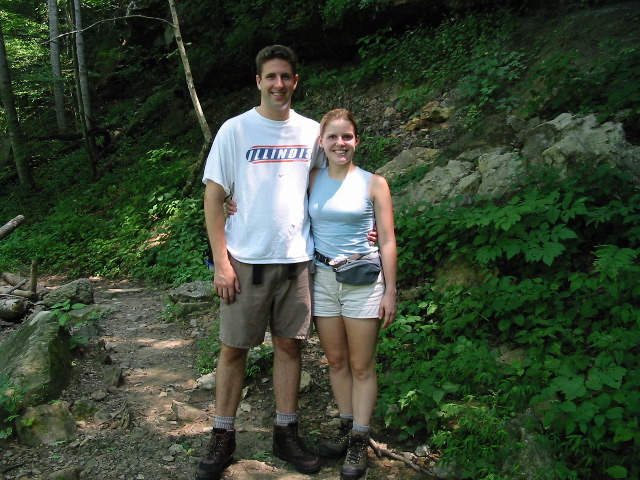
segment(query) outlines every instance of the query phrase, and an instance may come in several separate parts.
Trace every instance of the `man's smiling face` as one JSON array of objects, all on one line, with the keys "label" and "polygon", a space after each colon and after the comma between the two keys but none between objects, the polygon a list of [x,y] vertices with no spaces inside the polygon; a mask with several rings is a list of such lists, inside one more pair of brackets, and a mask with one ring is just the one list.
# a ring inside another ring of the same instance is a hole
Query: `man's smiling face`
[{"label": "man's smiling face", "polygon": [[284,120],[288,118],[292,95],[297,85],[298,79],[298,75],[293,73],[292,65],[287,61],[279,58],[275,58],[267,61],[263,64],[261,75],[256,76],[257,86],[261,93],[261,103],[258,109],[261,114],[267,118],[275,120]]}]

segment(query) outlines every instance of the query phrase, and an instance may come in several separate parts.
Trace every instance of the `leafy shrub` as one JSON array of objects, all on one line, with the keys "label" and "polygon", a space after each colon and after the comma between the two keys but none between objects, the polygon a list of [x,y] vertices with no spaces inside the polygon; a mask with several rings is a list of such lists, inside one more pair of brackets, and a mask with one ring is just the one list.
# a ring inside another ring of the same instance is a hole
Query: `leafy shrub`
[{"label": "leafy shrub", "polygon": [[390,153],[399,143],[398,139],[384,136],[370,136],[365,133],[362,137],[361,143],[358,147],[358,152],[356,161],[360,167],[370,171],[374,171],[387,163],[390,159]]},{"label": "leafy shrub", "polygon": [[591,62],[586,54],[576,50],[557,52],[533,67],[528,78],[535,79],[535,84],[527,85],[530,98],[523,111],[530,114],[542,112],[552,115],[568,111],[578,113],[600,113],[600,120],[607,120],[621,110],[627,108],[632,108],[635,114],[639,115],[638,106],[640,99],[640,86],[636,80],[640,72],[640,47],[624,47],[612,39],[600,44],[600,49],[604,52],[603,59],[597,63]]},{"label": "leafy shrub", "polygon": [[19,390],[10,380],[8,375],[0,376],[0,439],[7,439],[13,432],[13,428],[7,424],[18,417],[19,405],[22,396]]},{"label": "leafy shrub", "polygon": [[85,304],[79,303],[72,304],[68,299],[63,302],[54,304],[51,308],[51,314],[53,318],[57,320],[58,324],[63,328],[70,333],[70,348],[72,349],[87,342],[87,338],[82,336],[77,333],[77,329],[78,329],[87,323],[82,319],[76,319],[70,312],[87,307]]},{"label": "leafy shrub", "polygon": [[[543,184],[542,178],[553,178],[546,171],[535,175],[510,198],[480,202],[472,209],[451,204],[410,209],[396,219],[400,250],[399,283],[407,285],[426,284],[416,293],[418,300],[401,302],[399,318],[381,338],[378,355],[387,367],[382,375],[379,411],[388,425],[402,426],[405,436],[434,431],[433,442],[444,450],[444,458],[463,468],[465,478],[485,478],[506,473],[497,470],[516,449],[517,440],[507,427],[510,420],[532,409],[533,415],[525,426],[533,435],[547,436],[556,455],[555,478],[635,478],[640,472],[632,459],[639,455],[640,435],[637,419],[640,408],[639,369],[640,334],[638,330],[640,287],[636,281],[640,268],[640,195],[627,175],[606,166],[583,170],[571,178]],[[435,282],[435,263],[452,257],[473,266],[486,280],[463,286],[446,286],[445,279]]]},{"label": "leafy shrub", "polygon": [[503,111],[508,113],[518,104],[514,98],[507,99],[498,94],[506,91],[507,87],[514,85],[519,78],[525,67],[523,61],[524,53],[514,51],[508,52],[502,49],[491,53],[486,52],[481,56],[470,59],[469,70],[460,81],[460,98],[465,104],[463,111],[472,112],[471,118],[477,117],[481,112],[488,111],[491,106],[494,111]]},{"label": "leafy shrub", "polygon": [[[185,167],[186,151],[165,147],[148,151],[136,163],[117,173],[108,174],[100,183],[88,184],[82,194],[64,197],[48,215],[44,215],[36,230],[23,226],[0,243],[0,265],[5,269],[23,269],[38,257],[43,270],[64,272],[70,275],[129,275],[151,281],[175,283],[204,278],[208,274],[202,263],[202,251],[206,243],[203,222],[201,198],[181,199],[180,192],[188,171]],[[45,187],[54,190],[63,188],[56,184]]]}]

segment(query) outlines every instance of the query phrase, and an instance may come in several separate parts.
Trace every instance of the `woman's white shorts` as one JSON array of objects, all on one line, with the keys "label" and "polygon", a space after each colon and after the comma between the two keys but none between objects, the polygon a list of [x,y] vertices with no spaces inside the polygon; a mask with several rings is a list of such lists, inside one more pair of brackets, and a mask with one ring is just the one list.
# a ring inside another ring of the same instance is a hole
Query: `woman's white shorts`
[{"label": "woman's white shorts", "polygon": [[383,273],[379,274],[377,281],[369,285],[359,286],[344,284],[338,282],[332,269],[323,265],[316,265],[313,286],[313,298],[312,307],[313,315],[319,317],[330,317],[343,316],[353,318],[378,318],[380,304],[385,292]]}]

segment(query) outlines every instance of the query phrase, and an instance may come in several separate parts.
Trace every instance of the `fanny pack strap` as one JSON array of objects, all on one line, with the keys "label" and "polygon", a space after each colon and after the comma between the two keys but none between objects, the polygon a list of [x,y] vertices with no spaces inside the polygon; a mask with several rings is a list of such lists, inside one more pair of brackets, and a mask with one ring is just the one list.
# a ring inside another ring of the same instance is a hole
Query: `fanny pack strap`
[{"label": "fanny pack strap", "polygon": [[333,259],[326,256],[315,250],[314,254],[315,258],[320,262],[335,269],[343,265],[349,261],[355,261],[367,256],[363,254],[354,254],[337,262]]},{"label": "fanny pack strap", "polygon": [[365,256],[366,255],[360,254],[354,254],[338,262],[330,264],[334,269],[338,268],[348,262],[358,260]]}]

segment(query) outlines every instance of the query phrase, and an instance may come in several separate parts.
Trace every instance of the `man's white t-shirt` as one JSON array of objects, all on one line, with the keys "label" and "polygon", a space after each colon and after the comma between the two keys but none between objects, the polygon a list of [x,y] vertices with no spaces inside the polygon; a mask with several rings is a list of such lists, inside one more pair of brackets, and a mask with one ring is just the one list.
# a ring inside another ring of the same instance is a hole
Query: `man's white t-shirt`
[{"label": "man's white t-shirt", "polygon": [[210,180],[222,186],[228,194],[233,192],[233,199],[238,203],[238,211],[226,221],[225,230],[228,251],[239,261],[252,264],[295,263],[312,260],[314,251],[308,212],[307,189],[310,169],[324,165],[324,156],[318,144],[319,126],[318,122],[302,116],[291,110],[289,119],[285,121],[274,121],[261,116],[255,108],[225,122],[218,131],[209,153],[204,172],[203,182]]}]

